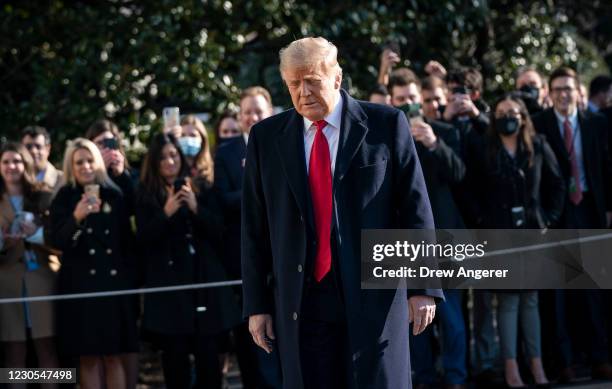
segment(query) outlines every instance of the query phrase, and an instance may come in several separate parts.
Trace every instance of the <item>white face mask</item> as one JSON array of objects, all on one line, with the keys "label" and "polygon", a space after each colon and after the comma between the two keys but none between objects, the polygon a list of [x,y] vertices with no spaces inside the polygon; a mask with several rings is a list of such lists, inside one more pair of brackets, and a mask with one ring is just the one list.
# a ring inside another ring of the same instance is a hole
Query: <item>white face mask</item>
[{"label": "white face mask", "polygon": [[196,137],[182,137],[178,139],[178,143],[181,150],[186,157],[195,157],[199,152],[201,148],[202,140]]}]

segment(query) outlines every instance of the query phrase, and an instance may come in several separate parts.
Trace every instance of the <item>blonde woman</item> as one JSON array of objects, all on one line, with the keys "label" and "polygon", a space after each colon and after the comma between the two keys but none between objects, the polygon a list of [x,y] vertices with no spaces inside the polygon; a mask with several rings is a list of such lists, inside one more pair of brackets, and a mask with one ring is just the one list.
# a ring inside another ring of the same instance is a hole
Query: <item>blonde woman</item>
[{"label": "blonde woman", "polygon": [[210,149],[210,144],[208,134],[204,125],[200,119],[193,115],[188,115],[181,119],[182,134],[178,139],[178,144],[185,158],[189,173],[195,185],[201,188],[207,189],[211,187],[213,183],[214,168],[213,161]]},{"label": "blonde woman", "polygon": [[[67,183],[57,194],[50,208],[50,222],[47,230],[50,243],[63,252],[62,265],[58,279],[59,293],[101,292],[129,288],[131,284],[127,264],[133,258],[130,252],[131,232],[128,213],[123,195],[119,189],[108,176],[101,153],[94,143],[83,138],[77,138],[69,144],[64,157],[64,176]],[[121,354],[137,351],[137,335],[133,301],[130,296],[119,296],[74,300],[62,300],[58,305],[58,340],[62,354],[79,357],[81,388],[126,388],[126,379],[120,358]]]}]

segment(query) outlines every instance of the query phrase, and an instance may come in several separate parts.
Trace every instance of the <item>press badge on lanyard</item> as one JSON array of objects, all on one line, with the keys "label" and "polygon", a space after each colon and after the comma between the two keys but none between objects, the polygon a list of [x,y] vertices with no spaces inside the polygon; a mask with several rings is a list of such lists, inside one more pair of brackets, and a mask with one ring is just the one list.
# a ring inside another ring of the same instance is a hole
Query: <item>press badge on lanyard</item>
[{"label": "press badge on lanyard", "polygon": [[24,258],[26,266],[27,271],[33,271],[37,270],[40,266],[38,262],[37,261],[36,254],[31,250],[26,250],[24,253]]}]

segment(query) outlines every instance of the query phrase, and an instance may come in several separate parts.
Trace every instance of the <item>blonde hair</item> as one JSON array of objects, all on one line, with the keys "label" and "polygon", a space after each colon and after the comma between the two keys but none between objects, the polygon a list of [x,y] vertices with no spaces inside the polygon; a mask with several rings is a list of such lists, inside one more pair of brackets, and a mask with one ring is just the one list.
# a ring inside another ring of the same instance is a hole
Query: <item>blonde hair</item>
[{"label": "blonde hair", "polygon": [[73,163],[74,153],[79,150],[85,150],[90,152],[94,160],[93,166],[95,178],[95,183],[101,186],[114,189],[121,192],[119,188],[108,176],[102,156],[97,146],[90,140],[83,138],[77,138],[68,142],[64,157],[63,165],[64,179],[73,186],[76,186],[77,184],[74,174]]},{"label": "blonde hair", "polygon": [[326,72],[333,70],[341,73],[342,70],[337,61],[337,55],[338,51],[336,46],[323,37],[309,37],[300,39],[294,41],[284,48],[280,50],[279,54],[280,60],[280,67],[281,75],[286,71],[290,69],[313,69],[321,64]]},{"label": "blonde hair", "polygon": [[198,131],[202,139],[201,149],[195,157],[194,160],[194,165],[197,171],[199,177],[203,178],[207,187],[213,186],[214,178],[214,164],[210,149],[210,144],[207,131],[201,120],[194,115],[187,115],[181,119],[180,123],[182,126],[191,125]]}]

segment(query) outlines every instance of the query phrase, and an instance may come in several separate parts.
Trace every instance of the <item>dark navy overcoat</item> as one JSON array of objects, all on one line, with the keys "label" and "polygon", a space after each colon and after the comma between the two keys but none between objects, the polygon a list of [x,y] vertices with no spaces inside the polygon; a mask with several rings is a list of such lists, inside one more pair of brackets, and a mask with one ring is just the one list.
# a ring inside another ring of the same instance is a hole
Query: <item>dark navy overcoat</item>
[{"label": "dark navy overcoat", "polygon": [[[333,222],[336,235],[339,270],[348,326],[348,344],[352,362],[353,388],[402,389],[410,388],[409,330],[407,297],[411,294],[427,294],[442,298],[441,290],[361,290],[360,285],[360,238],[362,229],[409,228],[434,228],[432,213],[423,176],[405,115],[397,109],[355,100],[342,90],[343,109],[338,150],[333,182]],[[252,128],[249,139],[243,186],[242,219],[242,263],[244,302],[243,312],[245,316],[264,313],[272,314],[282,368],[284,388],[299,389],[303,387],[299,357],[299,315],[307,260],[311,261],[316,243],[305,162],[303,118],[293,108],[260,122]]]}]

